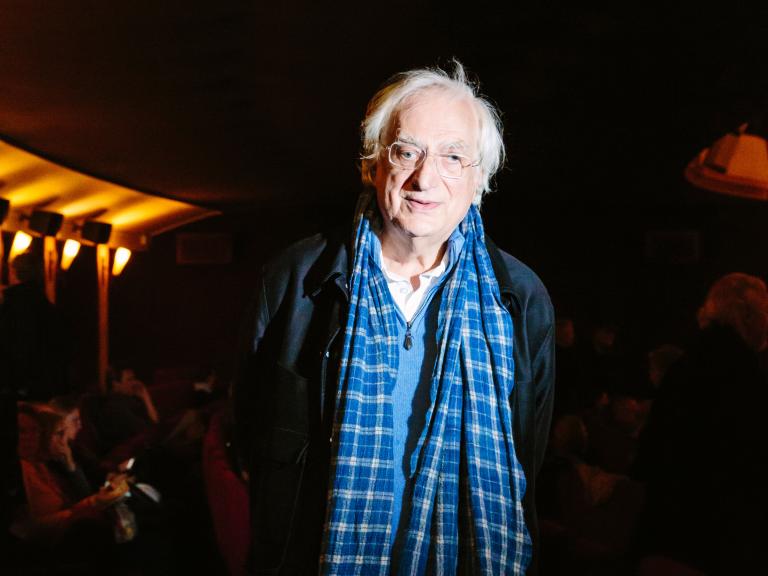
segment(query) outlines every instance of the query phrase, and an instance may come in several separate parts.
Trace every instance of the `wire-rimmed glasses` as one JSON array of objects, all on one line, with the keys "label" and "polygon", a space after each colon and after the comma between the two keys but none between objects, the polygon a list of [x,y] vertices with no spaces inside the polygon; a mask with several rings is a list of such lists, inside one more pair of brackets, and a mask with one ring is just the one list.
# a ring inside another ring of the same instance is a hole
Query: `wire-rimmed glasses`
[{"label": "wire-rimmed glasses", "polygon": [[[411,171],[419,168],[430,153],[416,144],[396,141],[386,147],[390,164],[398,168]],[[473,161],[467,156],[450,151],[433,154],[438,174],[444,178],[455,179],[461,178],[464,168],[479,166],[479,162]]]}]

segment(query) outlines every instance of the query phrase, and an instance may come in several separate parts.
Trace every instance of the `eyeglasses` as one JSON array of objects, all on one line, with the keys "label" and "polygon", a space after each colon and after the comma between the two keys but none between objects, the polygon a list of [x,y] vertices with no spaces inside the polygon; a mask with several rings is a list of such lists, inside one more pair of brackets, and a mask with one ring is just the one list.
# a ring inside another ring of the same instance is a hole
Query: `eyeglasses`
[{"label": "eyeglasses", "polygon": [[[415,170],[421,166],[429,155],[428,151],[414,144],[397,141],[386,147],[388,151],[388,160],[392,166],[405,170]],[[438,174],[444,178],[455,179],[461,178],[464,168],[479,166],[479,162],[470,160],[467,156],[451,152],[433,154]]]}]

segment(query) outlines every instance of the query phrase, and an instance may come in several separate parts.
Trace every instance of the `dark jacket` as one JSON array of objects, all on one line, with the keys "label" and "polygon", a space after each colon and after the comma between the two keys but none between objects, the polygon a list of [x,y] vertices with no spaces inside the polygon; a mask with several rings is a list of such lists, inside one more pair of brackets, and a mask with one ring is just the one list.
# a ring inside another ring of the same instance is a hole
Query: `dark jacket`
[{"label": "dark jacket", "polygon": [[[330,431],[348,298],[349,251],[347,245],[350,235],[342,233],[317,235],[293,245],[263,268],[248,326],[243,360],[234,391],[237,443],[250,473],[251,533],[249,568],[255,574],[316,574],[325,514],[330,452]],[[528,267],[488,242],[488,248],[504,302],[513,317],[514,330],[515,387],[511,398],[516,452],[526,474],[528,488],[524,500],[527,524],[536,542],[537,527],[534,504],[535,476],[542,461],[549,427],[554,391],[554,318],[550,299],[540,280]]]}]

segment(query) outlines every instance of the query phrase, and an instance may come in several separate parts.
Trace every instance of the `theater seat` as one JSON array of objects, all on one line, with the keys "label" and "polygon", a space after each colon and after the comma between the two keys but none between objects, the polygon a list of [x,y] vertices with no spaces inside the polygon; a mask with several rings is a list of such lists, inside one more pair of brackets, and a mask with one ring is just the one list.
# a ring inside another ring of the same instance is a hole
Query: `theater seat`
[{"label": "theater seat", "polygon": [[223,422],[223,410],[218,410],[211,418],[203,444],[202,465],[208,503],[213,523],[218,548],[225,561],[231,576],[246,576],[245,565],[250,537],[248,488],[244,481],[233,471],[226,449]]}]

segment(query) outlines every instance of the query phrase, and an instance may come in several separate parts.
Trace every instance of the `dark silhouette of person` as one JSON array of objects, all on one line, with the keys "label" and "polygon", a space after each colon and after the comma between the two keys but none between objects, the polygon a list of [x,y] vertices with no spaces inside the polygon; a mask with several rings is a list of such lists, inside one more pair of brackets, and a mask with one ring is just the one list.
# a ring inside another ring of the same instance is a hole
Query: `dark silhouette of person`
[{"label": "dark silhouette of person", "polygon": [[708,574],[748,574],[757,563],[766,524],[766,443],[760,432],[766,406],[766,382],[758,360],[758,353],[765,348],[768,340],[768,292],[763,280],[746,274],[732,273],[718,279],[710,289],[698,318],[701,330],[698,339],[687,354],[669,369],[651,410],[639,447],[638,474],[647,480],[647,502],[641,546],[645,555],[661,555],[687,564]]},{"label": "dark silhouette of person", "polygon": [[53,397],[67,392],[67,368],[66,361],[68,344],[62,319],[54,305],[47,299],[44,289],[41,263],[37,254],[26,252],[16,257],[11,263],[11,285],[4,290],[0,307],[0,364],[3,368],[3,386],[13,389],[20,400],[46,402]]},{"label": "dark silhouette of person", "polygon": [[2,499],[0,505],[4,538],[11,520],[9,512],[25,500],[17,454],[17,400],[47,401],[53,396],[64,392],[67,387],[67,372],[66,359],[67,339],[63,337],[62,323],[59,314],[46,297],[43,286],[41,258],[39,254],[28,252],[16,257],[11,263],[11,284],[0,293],[0,459]]}]

